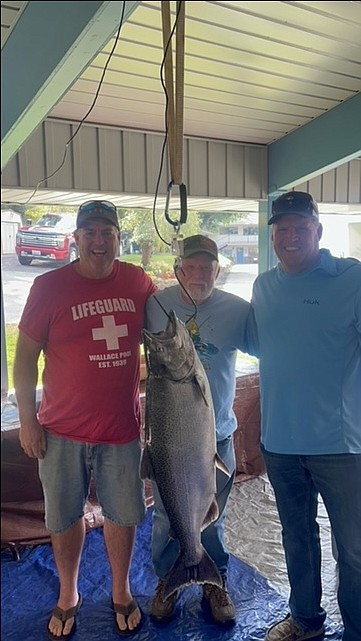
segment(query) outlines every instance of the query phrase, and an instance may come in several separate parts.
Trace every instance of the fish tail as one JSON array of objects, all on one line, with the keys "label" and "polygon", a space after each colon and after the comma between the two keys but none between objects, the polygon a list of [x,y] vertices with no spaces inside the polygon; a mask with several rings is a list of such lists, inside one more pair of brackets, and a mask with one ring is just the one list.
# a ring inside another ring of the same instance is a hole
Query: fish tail
[{"label": "fish tail", "polygon": [[201,560],[198,565],[186,566],[184,560],[184,556],[180,555],[175,562],[166,579],[164,589],[164,598],[167,598],[176,591],[192,583],[210,583],[222,587],[222,579],[218,569],[214,562],[203,548]]}]

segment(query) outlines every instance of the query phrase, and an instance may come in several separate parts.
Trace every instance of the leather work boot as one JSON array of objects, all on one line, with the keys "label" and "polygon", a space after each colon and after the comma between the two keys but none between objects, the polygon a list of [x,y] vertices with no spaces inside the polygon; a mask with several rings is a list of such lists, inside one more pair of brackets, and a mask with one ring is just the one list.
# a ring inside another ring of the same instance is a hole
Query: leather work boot
[{"label": "leather work boot", "polygon": [[307,631],[303,630],[292,617],[288,614],[286,618],[272,626],[267,632],[265,639],[265,641],[304,641],[323,637],[324,633],[324,626],[323,626],[317,630]]},{"label": "leather work boot", "polygon": [[178,594],[178,590],[172,594],[166,599],[164,599],[164,592],[165,580],[159,579],[156,589],[154,597],[151,604],[151,610],[150,615],[152,619],[158,622],[166,622],[170,620],[173,616],[175,611]]},{"label": "leather work boot", "polygon": [[223,577],[223,588],[207,583],[203,584],[203,596],[209,605],[213,619],[218,624],[231,624],[235,623],[236,617],[236,609],[228,592],[225,579]]}]

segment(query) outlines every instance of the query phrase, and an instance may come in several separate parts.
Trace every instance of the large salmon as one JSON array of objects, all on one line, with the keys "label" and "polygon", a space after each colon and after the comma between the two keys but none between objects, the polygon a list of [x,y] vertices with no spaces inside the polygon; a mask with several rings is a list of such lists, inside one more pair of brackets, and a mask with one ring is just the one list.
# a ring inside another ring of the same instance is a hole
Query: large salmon
[{"label": "large salmon", "polygon": [[222,581],[217,568],[201,544],[201,531],[218,518],[218,507],[215,499],[216,489],[216,465],[228,474],[227,469],[216,453],[216,440],[213,404],[208,379],[185,325],[170,311],[166,330],[155,334],[143,329],[143,337],[147,368],[145,415],[145,443],[141,464],[141,476],[155,481],[170,522],[170,536],[179,540],[180,553],[167,577],[164,592],[165,599],[179,588],[191,583],[211,583],[222,587]]}]

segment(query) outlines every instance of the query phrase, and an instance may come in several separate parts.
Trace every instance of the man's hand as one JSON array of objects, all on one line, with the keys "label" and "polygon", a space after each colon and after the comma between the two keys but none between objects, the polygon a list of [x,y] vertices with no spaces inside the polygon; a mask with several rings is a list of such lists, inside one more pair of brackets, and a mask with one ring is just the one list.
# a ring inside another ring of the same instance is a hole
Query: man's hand
[{"label": "man's hand", "polygon": [[22,424],[19,433],[20,444],[25,453],[31,458],[43,459],[46,451],[46,442],[45,433],[38,421],[35,418],[32,424]]}]

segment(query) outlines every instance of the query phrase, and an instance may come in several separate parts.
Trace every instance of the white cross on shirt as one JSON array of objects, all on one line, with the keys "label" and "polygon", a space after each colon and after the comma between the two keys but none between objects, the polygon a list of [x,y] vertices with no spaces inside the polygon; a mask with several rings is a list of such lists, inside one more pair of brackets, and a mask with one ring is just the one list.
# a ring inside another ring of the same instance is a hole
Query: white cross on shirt
[{"label": "white cross on shirt", "polygon": [[128,336],[128,329],[126,324],[120,325],[116,325],[114,316],[102,316],[103,328],[97,328],[92,330],[93,340],[106,340],[107,350],[115,349],[119,349],[119,338],[126,336]]}]

